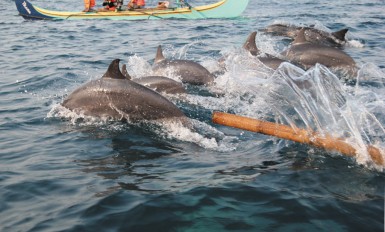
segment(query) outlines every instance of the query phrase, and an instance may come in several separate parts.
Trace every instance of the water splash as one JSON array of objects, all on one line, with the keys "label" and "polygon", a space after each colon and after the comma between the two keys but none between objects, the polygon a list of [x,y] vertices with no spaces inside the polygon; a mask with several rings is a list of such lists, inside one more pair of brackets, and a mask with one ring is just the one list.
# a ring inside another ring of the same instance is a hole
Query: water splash
[{"label": "water splash", "polygon": [[177,139],[180,141],[191,142],[200,146],[206,149],[208,149],[223,152],[227,152],[235,150],[238,143],[238,139],[233,136],[226,136],[223,132],[219,131],[215,128],[205,123],[201,122],[197,120],[191,119],[189,122],[192,127],[190,128],[185,126],[180,123],[176,122],[168,122],[162,125],[163,135],[169,139]]},{"label": "water splash", "polygon": [[111,122],[114,122],[110,119],[112,118],[105,117],[99,118],[85,115],[82,113],[77,113],[70,110],[61,105],[61,104],[57,103],[53,104],[51,109],[47,114],[46,118],[58,118],[66,120],[72,125],[81,126],[104,126]]},{"label": "water splash", "polygon": [[145,132],[151,133],[168,140],[175,140],[192,143],[204,148],[219,151],[230,151],[235,149],[237,140],[236,137],[226,136],[221,132],[207,124],[194,119],[190,119],[186,122],[170,120],[134,123],[128,121],[127,123],[114,123],[114,121],[107,117],[101,117],[103,118],[87,116],[81,113],[76,113],[66,108],[59,104],[54,104],[51,109],[47,114],[47,118],[60,118],[68,121],[71,125],[83,127],[86,126],[98,126],[105,129],[113,131],[120,131],[124,128],[129,129],[130,126],[139,127]]},{"label": "water splash", "polygon": [[[385,76],[381,69],[372,64],[365,64],[359,71],[356,79],[347,83],[331,70],[321,65],[317,65],[307,71],[301,69],[288,63],[284,63],[275,72],[265,67],[257,60],[239,50],[225,56],[226,72],[218,77],[210,90],[220,94],[218,98],[207,98],[201,101],[197,98],[189,99],[189,103],[197,104],[201,103],[205,108],[234,113],[255,118],[270,120],[289,125],[295,128],[305,128],[316,131],[322,135],[330,134],[338,138],[345,138],[347,142],[351,143],[357,151],[356,162],[370,167],[374,165],[366,149],[366,145],[374,145],[381,148],[385,147],[384,140],[384,123],[385,119],[384,98],[385,94],[383,86]],[[384,167],[378,167],[381,171]]]},{"label": "water splash", "polygon": [[149,63],[141,57],[140,57],[136,55],[128,57],[127,66],[127,71],[131,77],[136,78],[144,76],[148,76],[152,74],[151,69],[151,64]]},{"label": "water splash", "polygon": [[363,48],[365,46],[364,43],[358,40],[354,39],[350,40],[348,40],[346,44],[345,45],[345,46],[355,48]]},{"label": "water splash", "polygon": [[[343,85],[338,77],[325,67],[321,65],[317,65],[306,72],[295,72],[283,65],[272,77],[272,90],[269,95],[269,101],[276,112],[278,119],[281,123],[288,124],[293,127],[306,128],[316,131],[321,134],[330,134],[337,138],[344,138],[354,146],[358,150],[356,159],[357,163],[371,166],[372,162],[366,150],[366,145],[379,145],[383,148],[384,132],[384,127],[379,118],[384,118],[385,111],[375,113],[370,111],[374,108],[366,106],[373,104],[367,97],[373,93],[362,91],[358,85],[355,86]],[[384,103],[381,100],[374,105],[379,106]]]}]

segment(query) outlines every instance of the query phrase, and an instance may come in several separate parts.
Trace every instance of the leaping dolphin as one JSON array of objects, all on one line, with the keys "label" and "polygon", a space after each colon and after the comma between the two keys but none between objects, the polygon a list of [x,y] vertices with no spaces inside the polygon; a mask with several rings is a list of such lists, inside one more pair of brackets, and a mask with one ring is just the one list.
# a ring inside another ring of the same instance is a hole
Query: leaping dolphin
[{"label": "leaping dolphin", "polygon": [[257,32],[252,32],[248,37],[246,41],[243,46],[243,48],[250,52],[250,54],[257,57],[263,64],[272,69],[277,69],[283,61],[284,62],[286,61],[269,54],[265,54],[265,56],[261,56],[262,54],[258,48],[257,48],[255,40],[256,38]]},{"label": "leaping dolphin", "polygon": [[305,36],[306,40],[314,44],[320,44],[330,46],[338,47],[342,46],[347,42],[346,37],[346,33],[349,32],[347,28],[337,31],[331,33],[311,27],[303,27],[291,25],[281,24],[273,24],[262,30],[266,33],[276,36],[281,36],[288,37],[292,39],[296,38],[300,30],[303,28],[305,29]]},{"label": "leaping dolphin", "polygon": [[133,80],[127,71],[126,66],[124,63],[122,66],[122,73],[126,78],[153,90],[160,93],[175,94],[186,93],[186,89],[184,88],[183,84],[172,79],[162,76],[146,76],[134,79]]},{"label": "leaping dolphin", "polygon": [[161,74],[168,69],[173,70],[174,74],[180,76],[182,82],[194,85],[203,85],[208,84],[214,81],[214,76],[205,68],[200,64],[193,61],[185,60],[180,60],[176,59],[174,60],[166,59],[163,55],[162,47],[159,44],[157,52],[154,63],[153,70],[156,74]]},{"label": "leaping dolphin", "polygon": [[178,119],[186,118],[183,112],[177,108],[174,104],[158,93],[132,81],[127,79],[121,72],[119,68],[120,59],[115,59],[109,66],[107,72],[103,75],[101,79],[91,81],[78,88],[66,98],[62,104],[65,107],[79,114],[96,117],[135,122],[143,120],[156,120],[173,118]]},{"label": "leaping dolphin", "polygon": [[297,63],[307,69],[313,66],[317,63],[321,64],[327,67],[332,68],[345,69],[349,71],[354,71],[356,64],[352,57],[347,54],[341,50],[334,47],[324,46],[326,45],[313,44],[307,41],[304,34],[306,29],[301,29],[298,34],[296,38],[288,49],[282,53],[289,60],[294,63]]}]

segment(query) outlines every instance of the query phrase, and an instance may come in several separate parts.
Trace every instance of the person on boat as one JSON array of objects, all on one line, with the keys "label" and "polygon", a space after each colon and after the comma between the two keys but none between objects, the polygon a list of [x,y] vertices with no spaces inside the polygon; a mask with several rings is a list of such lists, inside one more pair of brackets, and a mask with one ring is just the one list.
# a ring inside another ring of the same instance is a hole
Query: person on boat
[{"label": "person on boat", "polygon": [[84,4],[85,8],[84,8],[83,12],[89,12],[96,11],[92,8],[95,7],[95,0],[84,0]]},{"label": "person on boat", "polygon": [[170,1],[159,1],[157,7],[159,9],[167,9],[168,8],[170,3],[168,2]]},{"label": "person on boat", "polygon": [[129,2],[127,7],[128,7],[129,10],[137,9],[141,9],[145,7],[146,3],[145,4],[145,0],[130,0],[130,2]]},{"label": "person on boat", "polygon": [[123,0],[117,0],[117,8],[116,6],[117,10],[117,11],[121,11],[122,9],[123,4]]},{"label": "person on boat", "polygon": [[99,11],[115,11],[117,10],[118,2],[117,0],[104,0],[102,5],[105,7],[98,10]]}]

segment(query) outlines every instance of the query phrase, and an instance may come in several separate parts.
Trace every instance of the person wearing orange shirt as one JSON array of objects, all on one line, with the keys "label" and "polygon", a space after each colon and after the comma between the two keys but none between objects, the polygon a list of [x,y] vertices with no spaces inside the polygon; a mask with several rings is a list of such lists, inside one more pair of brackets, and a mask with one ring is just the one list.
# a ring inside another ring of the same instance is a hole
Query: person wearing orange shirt
[{"label": "person wearing orange shirt", "polygon": [[131,10],[134,9],[139,9],[144,8],[146,3],[145,4],[145,0],[130,0],[130,2],[129,2],[127,7],[129,7],[127,8]]},{"label": "person wearing orange shirt", "polygon": [[96,11],[92,8],[95,6],[95,0],[84,0],[85,10],[84,8],[83,12],[89,12]]}]

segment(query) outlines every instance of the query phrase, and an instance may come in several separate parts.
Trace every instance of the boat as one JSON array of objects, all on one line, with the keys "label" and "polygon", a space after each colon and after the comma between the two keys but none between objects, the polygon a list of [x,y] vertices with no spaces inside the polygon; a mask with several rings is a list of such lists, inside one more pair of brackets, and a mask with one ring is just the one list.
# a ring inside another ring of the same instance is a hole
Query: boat
[{"label": "boat", "polygon": [[179,5],[176,7],[164,9],[148,8],[133,10],[128,10],[105,12],[79,12],[57,11],[44,9],[33,5],[27,0],[15,0],[17,9],[22,17],[29,20],[68,20],[91,19],[129,20],[163,19],[201,19],[224,18],[234,18],[239,17],[246,8],[250,0],[221,0],[215,3],[211,4],[193,7],[189,4],[185,5]]}]

